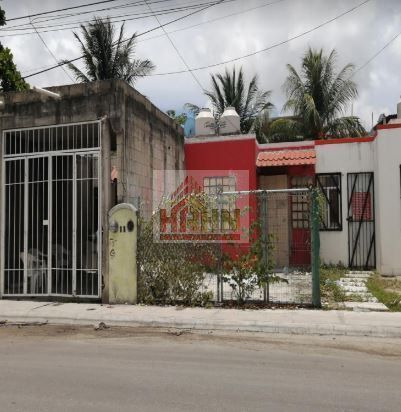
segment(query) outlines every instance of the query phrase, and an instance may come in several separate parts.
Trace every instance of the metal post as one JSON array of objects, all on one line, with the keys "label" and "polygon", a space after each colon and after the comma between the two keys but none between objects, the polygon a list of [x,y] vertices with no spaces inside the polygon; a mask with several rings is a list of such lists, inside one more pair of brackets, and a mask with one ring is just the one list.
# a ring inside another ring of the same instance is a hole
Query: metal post
[{"label": "metal post", "polygon": [[[262,194],[262,217],[261,222],[262,226],[261,230],[262,244],[262,259],[264,270],[267,271],[268,269],[268,258],[269,260],[268,251],[268,238],[267,207],[267,194]],[[265,303],[269,303],[269,284],[268,273],[266,273],[266,282],[264,286],[264,299]]]},{"label": "metal post", "polygon": [[[219,246],[219,266],[218,270],[219,272],[217,278],[217,299],[219,304],[223,304],[224,302],[223,294],[224,290],[223,279],[223,273],[222,275],[223,269],[223,245],[221,240]],[[221,192],[218,192],[216,197],[218,208],[218,227],[220,233],[222,226],[221,214],[222,208],[222,197]]]},{"label": "metal post", "polygon": [[312,302],[313,306],[318,308],[321,307],[320,286],[320,247],[319,224],[319,215],[318,192],[315,188],[311,192],[311,198],[312,202],[311,209],[311,233],[312,249],[311,253],[312,273]]}]

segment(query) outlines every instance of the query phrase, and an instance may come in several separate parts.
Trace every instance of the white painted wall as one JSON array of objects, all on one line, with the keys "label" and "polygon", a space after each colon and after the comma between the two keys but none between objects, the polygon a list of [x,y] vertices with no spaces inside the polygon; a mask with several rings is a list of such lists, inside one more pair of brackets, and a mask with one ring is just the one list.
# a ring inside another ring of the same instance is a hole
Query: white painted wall
[{"label": "white painted wall", "polygon": [[346,219],[347,215],[347,173],[368,172],[374,172],[375,164],[375,142],[350,143],[342,143],[318,145],[315,146],[316,154],[316,173],[341,173],[342,201],[342,231],[320,231],[321,247],[321,259],[323,263],[332,264],[336,264],[341,263],[347,266],[349,261],[348,250],[348,228]]},{"label": "white painted wall", "polygon": [[392,129],[383,129],[378,131],[378,135],[375,141],[376,145],[376,173],[375,177],[376,223],[376,232],[377,268],[380,273],[401,275],[401,211],[400,176],[401,154],[401,128],[394,128]]},{"label": "white painted wall", "polygon": [[376,243],[376,256],[377,270],[383,274],[401,275],[401,187],[400,176],[401,154],[401,124],[399,128],[380,129],[375,139],[371,142],[316,145],[316,173],[342,173],[342,231],[321,231],[321,256],[322,262],[335,264],[341,262],[347,265],[349,260],[348,251],[347,197],[347,173],[368,172],[374,172],[375,208]]}]

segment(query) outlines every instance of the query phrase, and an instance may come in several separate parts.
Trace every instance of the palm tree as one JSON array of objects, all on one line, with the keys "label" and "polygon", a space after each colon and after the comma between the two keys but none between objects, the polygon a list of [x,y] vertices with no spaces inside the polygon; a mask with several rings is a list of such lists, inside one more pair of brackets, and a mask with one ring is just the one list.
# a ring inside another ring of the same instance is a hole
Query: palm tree
[{"label": "palm tree", "polygon": [[301,136],[305,139],[315,139],[337,137],[356,137],[367,134],[365,130],[357,116],[343,116],[348,105],[356,98],[358,93],[356,85],[350,78],[354,69],[353,64],[348,64],[341,69],[339,73],[335,73],[336,51],[332,50],[327,57],[322,50],[313,50],[309,48],[302,60],[302,70],[300,75],[292,65],[288,64],[289,74],[284,85],[284,89],[288,99],[284,106],[284,110],[292,110],[294,117],[287,119],[281,119],[270,124],[270,138],[283,139],[285,134],[291,139]]},{"label": "palm tree", "polygon": [[124,41],[124,24],[121,25],[117,39],[115,39],[115,27],[108,18],[104,20],[99,18],[95,18],[93,23],[89,23],[87,27],[81,24],[82,40],[77,33],[73,33],[78,42],[79,42],[85,65],[85,72],[82,71],[72,63],[68,63],[68,67],[72,70],[77,80],[86,83],[91,81],[111,79],[121,79],[126,81],[130,84],[134,84],[137,78],[148,75],[154,68],[153,63],[149,60],[134,59],[133,57],[135,50],[136,34],[134,34],[128,39]]},{"label": "palm tree", "polygon": [[187,120],[187,115],[184,113],[182,113],[178,115],[175,110],[171,109],[166,111],[166,114],[170,117],[176,121],[182,126],[184,126]]},{"label": "palm tree", "polygon": [[[213,107],[214,116],[218,120],[223,113],[225,108],[231,106],[235,108],[240,117],[240,127],[242,133],[248,133],[253,127],[257,118],[261,112],[270,110],[274,105],[268,100],[272,92],[268,91],[263,92],[259,90],[258,79],[256,75],[252,77],[251,81],[246,86],[242,67],[237,74],[235,66],[230,73],[226,68],[224,76],[221,74],[211,75],[212,87],[212,91],[204,91],[205,95],[209,98]],[[191,104],[186,104],[186,108],[196,114],[199,110],[198,106]]]}]

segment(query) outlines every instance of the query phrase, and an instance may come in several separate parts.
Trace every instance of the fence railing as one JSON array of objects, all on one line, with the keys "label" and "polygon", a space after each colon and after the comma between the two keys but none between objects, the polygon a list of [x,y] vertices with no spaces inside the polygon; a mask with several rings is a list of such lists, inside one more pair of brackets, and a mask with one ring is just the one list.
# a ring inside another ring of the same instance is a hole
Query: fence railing
[{"label": "fence railing", "polygon": [[[201,210],[199,198],[193,203],[196,207],[190,207],[178,217],[173,233],[165,230],[172,221],[173,212],[169,211],[153,215],[159,220],[153,223],[153,236],[153,245],[143,246],[148,252],[153,246],[160,258],[154,260],[154,273],[158,272],[159,281],[175,292],[169,301],[180,300],[179,295],[187,296],[184,291],[178,293],[188,282],[183,266],[189,264],[187,274],[190,279],[192,270],[198,281],[190,284],[193,292],[219,304],[229,302],[271,304],[282,303],[320,306],[319,285],[319,208],[317,191],[305,188],[294,189],[239,191],[203,194]],[[138,263],[146,268],[147,277],[153,269],[147,260]],[[179,272],[184,279],[174,280],[174,271]],[[160,228],[162,216],[164,216],[163,237]],[[170,254],[170,260],[164,262],[164,254]],[[139,266],[139,277],[144,276],[144,271]],[[168,270],[169,274],[165,276],[162,272]],[[141,245],[141,230],[138,239]]]}]

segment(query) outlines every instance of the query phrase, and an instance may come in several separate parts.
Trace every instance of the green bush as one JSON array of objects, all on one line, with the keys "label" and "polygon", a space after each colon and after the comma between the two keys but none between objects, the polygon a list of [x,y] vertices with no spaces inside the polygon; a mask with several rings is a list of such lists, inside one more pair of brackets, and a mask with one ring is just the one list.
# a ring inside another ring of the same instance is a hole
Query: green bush
[{"label": "green bush", "polygon": [[139,226],[137,258],[138,270],[138,300],[143,303],[150,304],[172,304],[179,303],[190,306],[199,305],[205,306],[212,298],[211,293],[201,291],[205,271],[209,270],[216,265],[217,255],[216,245],[186,242],[158,242],[154,241],[153,222],[141,221]]},{"label": "green bush", "polygon": [[[273,274],[273,269],[275,265],[273,252],[275,248],[275,238],[273,234],[269,234],[264,241],[262,238],[261,233],[262,222],[257,221],[251,225],[250,232],[250,245],[249,249],[243,250],[240,244],[231,244],[231,253],[227,253],[223,255],[222,269],[224,282],[228,283],[238,304],[244,304],[247,299],[249,299],[257,288],[263,288],[267,285],[276,282],[283,282],[288,283],[287,280],[277,275]],[[263,254],[264,249],[268,260],[264,263]]]}]

